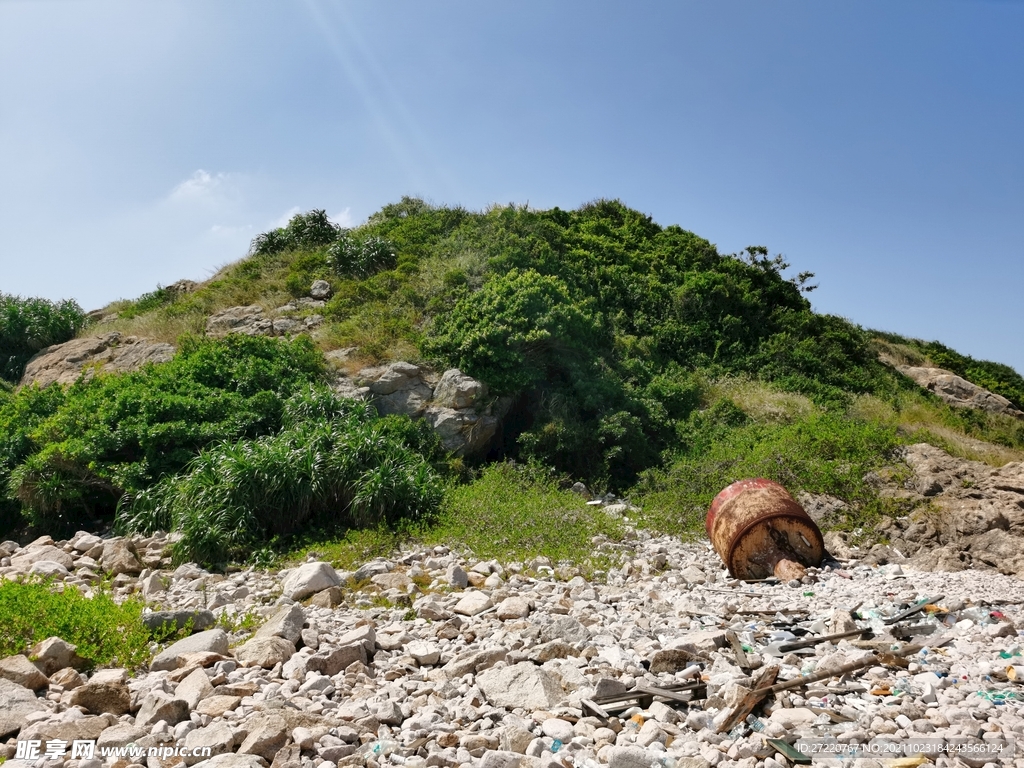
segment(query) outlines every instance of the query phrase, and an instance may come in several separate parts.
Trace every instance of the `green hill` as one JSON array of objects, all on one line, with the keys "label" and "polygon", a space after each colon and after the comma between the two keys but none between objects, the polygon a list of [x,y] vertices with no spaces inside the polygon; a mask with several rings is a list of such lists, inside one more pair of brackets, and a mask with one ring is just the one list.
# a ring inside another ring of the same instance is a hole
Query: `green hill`
[{"label": "green hill", "polygon": [[[250,255],[191,292],[161,288],[134,301],[117,302],[85,334],[116,330],[179,344],[175,361],[121,376],[103,375],[67,388],[0,393],[0,510],[10,527],[25,518],[39,526],[79,527],[116,517],[123,528],[175,527],[187,533],[182,553],[210,560],[241,556],[271,539],[320,525],[323,531],[416,519],[428,527],[449,515],[454,499],[503,485],[483,465],[503,459],[530,466],[528,487],[549,489],[576,481],[643,501],[646,524],[674,532],[698,529],[707,503],[722,486],[745,475],[771,476],[792,488],[837,495],[854,505],[857,525],[895,509],[863,480],[866,473],[891,463],[898,445],[921,440],[995,463],[1024,456],[1024,425],[1011,417],[951,408],[881,361],[896,355],[945,367],[1021,405],[1024,379],[1007,366],[973,360],[941,345],[870,332],[838,317],[814,313],[806,297],[812,274],[789,275],[789,265],[760,246],[729,255],[679,226],[663,226],[616,201],[599,201],[572,211],[498,207],[477,213],[406,198],[377,212],[361,227],[344,231],[315,210],[255,239]],[[327,390],[323,352],[350,348],[349,369],[400,358],[441,370],[456,366],[512,402],[499,443],[473,466],[446,455],[422,424],[352,408]],[[229,306],[259,304],[269,310],[305,295],[315,279],[329,282],[332,296],[324,308],[295,310],[323,315],[323,325],[297,340],[200,339],[208,315]],[[377,452],[355,449],[367,440],[376,441]]]}]

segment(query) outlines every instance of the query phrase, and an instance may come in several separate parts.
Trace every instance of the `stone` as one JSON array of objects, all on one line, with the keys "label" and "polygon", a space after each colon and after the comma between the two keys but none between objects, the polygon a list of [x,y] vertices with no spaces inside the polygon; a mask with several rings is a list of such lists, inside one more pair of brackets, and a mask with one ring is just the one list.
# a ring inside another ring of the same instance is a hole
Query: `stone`
[{"label": "stone", "polygon": [[497,619],[506,620],[526,618],[530,614],[531,608],[529,601],[522,597],[518,596],[511,596],[499,603],[496,612]]},{"label": "stone", "polygon": [[109,540],[104,543],[100,564],[104,571],[112,575],[124,574],[137,575],[143,571],[143,565],[137,555],[137,551],[134,544],[128,539],[119,538]]},{"label": "stone", "polygon": [[307,663],[307,668],[325,675],[332,676],[347,668],[350,664],[358,662],[364,664],[369,662],[363,644],[356,643],[327,650],[322,650],[309,657]]},{"label": "stone", "polygon": [[[501,750],[490,750],[485,752],[480,760],[480,768],[525,768],[525,756],[522,754]],[[650,768],[649,765],[644,768]]]},{"label": "stone", "polygon": [[196,709],[200,701],[213,695],[214,689],[206,672],[202,669],[196,669],[183,679],[177,686],[174,692],[175,697],[186,701],[190,710]]},{"label": "stone", "polygon": [[573,725],[565,720],[554,718],[547,718],[541,723],[542,732],[547,736],[551,738],[560,740],[564,743],[568,743],[575,735]]},{"label": "stone", "polygon": [[143,622],[147,628],[156,633],[162,632],[175,633],[191,626],[192,633],[203,631],[208,629],[216,624],[216,619],[212,611],[206,610],[170,610],[166,611],[154,611],[142,615]]},{"label": "stone", "polygon": [[329,283],[324,280],[317,280],[312,283],[309,293],[311,297],[318,300],[325,300],[329,298],[331,294],[331,288]]},{"label": "stone", "polygon": [[184,747],[191,752],[189,756],[184,758],[186,765],[193,765],[207,759],[199,756],[195,757],[191,754],[209,747],[210,757],[230,753],[236,743],[233,729],[224,723],[214,723],[210,725],[190,731],[184,738]]},{"label": "stone", "polygon": [[437,664],[440,658],[440,649],[434,644],[422,641],[414,641],[405,646],[405,651],[421,666],[431,666]]},{"label": "stone", "polygon": [[367,658],[372,658],[375,651],[376,634],[373,626],[369,624],[364,624],[342,635],[338,638],[337,645],[343,647],[354,644],[361,644],[366,652]]},{"label": "stone", "polygon": [[986,390],[947,370],[931,367],[899,366],[897,369],[920,386],[932,392],[944,401],[956,407],[969,408],[1013,416],[1024,420],[1024,413],[1013,406],[1011,402],[1004,397]]},{"label": "stone", "polygon": [[459,410],[431,405],[424,410],[424,418],[433,430],[439,437],[444,448],[457,456],[467,456],[478,455],[486,452],[497,432],[500,422],[498,418],[484,414],[479,414],[469,409]]},{"label": "stone", "polygon": [[456,369],[449,369],[443,373],[433,393],[433,400],[436,405],[444,408],[457,409],[474,408],[487,394],[487,386],[482,382],[478,381]]},{"label": "stone", "polygon": [[75,670],[69,667],[56,671],[49,679],[50,684],[63,686],[64,690],[69,691],[81,685],[85,682],[81,675]]},{"label": "stone", "polygon": [[80,706],[94,714],[109,713],[118,716],[129,713],[131,706],[131,696],[128,686],[123,682],[90,681],[72,690],[69,703],[73,706]]},{"label": "stone", "polygon": [[657,755],[641,747],[635,746],[614,746],[608,748],[607,755],[608,768],[651,768],[652,764],[656,764],[660,762]]},{"label": "stone", "polygon": [[169,361],[174,355],[174,348],[171,344],[155,342],[114,332],[98,336],[76,339],[43,349],[30,360],[19,383],[23,387],[34,383],[43,388],[53,383],[72,384],[81,377],[90,378],[98,371],[122,373],[138,369],[148,363],[160,363]]},{"label": "stone", "polygon": [[[195,768],[267,768],[269,760],[267,761],[257,755],[247,754],[225,753],[210,758],[194,764]],[[124,768],[130,768],[129,765]]]},{"label": "stone", "polygon": [[46,687],[49,683],[48,677],[39,670],[26,656],[20,654],[0,659],[0,677],[32,690],[36,690]]},{"label": "stone", "polygon": [[492,649],[475,651],[471,650],[458,655],[442,667],[442,672],[450,679],[456,679],[470,673],[479,673],[492,667],[499,662],[504,661],[508,655],[505,649]]},{"label": "stone", "polygon": [[61,580],[70,575],[68,570],[59,563],[53,561],[43,560],[38,560],[32,564],[29,572],[33,575]]},{"label": "stone", "polygon": [[446,571],[445,577],[448,584],[453,587],[460,589],[465,589],[469,586],[468,573],[459,564],[452,564]]},{"label": "stone", "polygon": [[511,666],[487,669],[477,676],[477,684],[492,705],[511,709],[518,707],[529,709],[549,709],[557,705],[564,697],[561,687],[554,676],[529,662],[521,662]]},{"label": "stone", "polygon": [[570,616],[560,616],[542,628],[540,637],[542,641],[547,642],[558,640],[570,644],[585,642],[591,638],[591,632],[576,619]]},{"label": "stone", "polygon": [[238,755],[256,755],[268,761],[272,761],[278,750],[285,745],[288,738],[289,729],[284,718],[278,715],[257,715],[248,723],[249,733],[237,750]]},{"label": "stone", "polygon": [[242,665],[249,666],[256,666],[268,669],[273,667],[277,664],[282,664],[290,658],[296,651],[294,644],[282,637],[272,636],[270,637],[254,637],[235,650],[235,656]]},{"label": "stone", "polygon": [[23,740],[62,740],[70,743],[79,740],[96,740],[102,732],[111,726],[117,724],[117,720],[113,715],[107,714],[95,716],[82,716],[76,709],[74,717],[67,719],[38,721],[29,725],[20,732],[19,738]]},{"label": "stone", "polygon": [[27,725],[27,715],[46,709],[45,702],[37,698],[32,691],[5,678],[0,678],[0,739],[4,738],[19,731]]},{"label": "stone", "polygon": [[281,605],[255,633],[254,638],[264,638],[275,637],[282,638],[288,641],[294,646],[300,640],[303,627],[306,620],[305,612],[301,605]]},{"label": "stone", "polygon": [[344,593],[341,587],[330,587],[314,594],[309,601],[309,606],[333,609],[341,605],[344,601]]},{"label": "stone", "polygon": [[703,659],[696,651],[683,648],[657,650],[651,659],[650,670],[652,674],[673,673],[682,670]]},{"label": "stone", "polygon": [[69,643],[58,637],[49,637],[38,643],[29,650],[28,657],[34,659],[33,663],[40,671],[49,676],[66,667],[73,667],[78,668],[84,665],[86,661],[77,655],[77,646]]},{"label": "stone", "polygon": [[85,553],[93,549],[98,546],[102,546],[103,540],[98,536],[80,530],[70,542],[73,549],[79,553]]},{"label": "stone", "polygon": [[455,613],[468,616],[474,616],[493,606],[489,596],[482,592],[476,591],[470,591],[465,593],[453,609]]},{"label": "stone", "polygon": [[127,746],[129,744],[136,741],[149,733],[147,729],[142,728],[129,724],[123,724],[119,723],[108,727],[101,732],[97,739],[97,748],[114,748]]},{"label": "stone", "polygon": [[241,697],[230,695],[215,694],[200,701],[195,708],[195,712],[214,718],[223,716],[225,712],[231,711],[238,707],[241,702]]},{"label": "stone", "polygon": [[179,667],[184,656],[195,653],[206,652],[227,655],[229,650],[229,641],[227,633],[222,629],[217,628],[198,633],[178,641],[167,648],[156,656],[150,666],[151,671],[173,670]]},{"label": "stone", "polygon": [[39,546],[29,546],[11,557],[11,565],[15,568],[28,570],[37,562],[45,561],[58,563],[69,571],[73,568],[73,558],[67,553],[51,545],[43,545]]},{"label": "stone", "polygon": [[282,590],[284,595],[294,600],[301,600],[321,591],[340,586],[340,580],[335,570],[330,564],[323,562],[309,562],[289,571],[282,584]]},{"label": "stone", "polygon": [[214,337],[219,337],[234,333],[249,335],[275,336],[274,321],[265,315],[263,308],[257,305],[231,307],[221,310],[208,318],[206,324],[206,335]]},{"label": "stone", "polygon": [[140,709],[136,715],[135,724],[141,727],[151,726],[160,721],[173,725],[188,718],[189,714],[188,704],[184,700],[175,698],[161,691],[150,692],[143,700]]}]

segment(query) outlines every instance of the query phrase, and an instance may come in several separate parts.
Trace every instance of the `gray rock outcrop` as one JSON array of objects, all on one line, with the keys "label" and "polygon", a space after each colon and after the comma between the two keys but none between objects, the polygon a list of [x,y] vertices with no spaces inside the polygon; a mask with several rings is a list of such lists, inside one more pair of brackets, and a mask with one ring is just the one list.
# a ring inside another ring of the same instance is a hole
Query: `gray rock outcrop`
[{"label": "gray rock outcrop", "polygon": [[922,387],[934,393],[944,401],[956,407],[972,408],[1000,414],[1010,415],[1024,420],[1024,412],[1018,409],[1006,398],[982,388],[951,372],[940,368],[908,366],[900,366],[896,369],[910,378]]},{"label": "gray rock outcrop", "polygon": [[352,378],[339,376],[334,389],[343,396],[368,400],[383,414],[403,414],[415,418],[424,418],[440,438],[444,447],[458,456],[481,455],[488,449],[498,432],[500,422],[511,402],[506,398],[488,399],[486,384],[470,377],[457,369],[449,369],[437,378],[421,367],[408,362],[398,361],[385,366],[362,369]]},{"label": "gray rock outcrop", "polygon": [[20,382],[21,387],[32,384],[44,387],[54,383],[72,384],[84,375],[88,379],[98,371],[120,373],[136,370],[148,363],[160,363],[170,361],[175,351],[172,344],[151,341],[133,336],[124,336],[116,331],[99,336],[76,339],[43,349],[29,361]]}]

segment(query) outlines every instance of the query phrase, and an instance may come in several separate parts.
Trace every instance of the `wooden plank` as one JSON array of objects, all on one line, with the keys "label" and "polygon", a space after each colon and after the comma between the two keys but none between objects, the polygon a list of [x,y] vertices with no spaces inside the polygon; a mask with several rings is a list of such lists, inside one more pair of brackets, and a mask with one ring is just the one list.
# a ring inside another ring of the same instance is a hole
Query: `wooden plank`
[{"label": "wooden plank", "polygon": [[727,639],[731,646],[734,654],[736,658],[737,664],[742,670],[746,671],[750,670],[749,660],[735,631],[731,630],[727,630],[725,634]]},{"label": "wooden plank", "polygon": [[762,669],[753,684],[753,688],[736,706],[730,715],[717,730],[719,734],[730,730],[738,724],[744,721],[762,702],[771,691],[771,687],[774,683],[779,671],[779,667],[774,665]]}]

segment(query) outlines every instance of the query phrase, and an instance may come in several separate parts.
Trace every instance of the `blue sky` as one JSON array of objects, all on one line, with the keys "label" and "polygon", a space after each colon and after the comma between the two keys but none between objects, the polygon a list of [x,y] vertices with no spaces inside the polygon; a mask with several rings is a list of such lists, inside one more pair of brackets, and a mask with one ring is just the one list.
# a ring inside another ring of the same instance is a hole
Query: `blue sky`
[{"label": "blue sky", "polygon": [[599,197],[616,197],[665,224],[678,223],[731,252],[759,243],[818,276],[814,307],[871,327],[942,341],[965,353],[1024,368],[1024,2],[778,2],[723,0],[712,2],[342,2],[234,0],[147,3],[80,0],[0,1],[0,291],[53,298],[74,297],[88,310],[184,278],[200,279],[243,255],[250,239],[301,209],[320,208],[351,225],[405,194],[472,208],[510,202],[570,208]]}]

